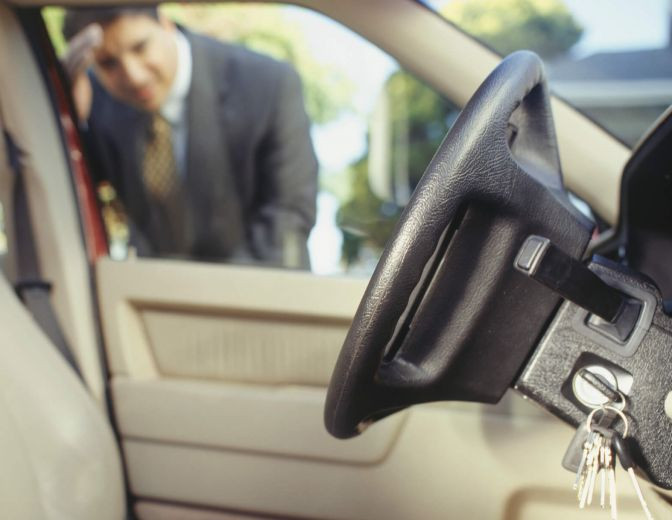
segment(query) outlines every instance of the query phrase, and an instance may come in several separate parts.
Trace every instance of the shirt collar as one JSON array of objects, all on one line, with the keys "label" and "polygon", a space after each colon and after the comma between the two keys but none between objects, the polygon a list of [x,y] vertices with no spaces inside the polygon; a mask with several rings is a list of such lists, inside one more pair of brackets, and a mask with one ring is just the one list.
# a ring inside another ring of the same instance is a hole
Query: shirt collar
[{"label": "shirt collar", "polygon": [[162,106],[160,110],[161,115],[173,125],[178,124],[183,119],[183,115],[186,107],[186,98],[188,94],[192,76],[192,56],[189,42],[185,36],[179,29],[174,32],[177,49],[177,65],[175,78],[168,97]]}]

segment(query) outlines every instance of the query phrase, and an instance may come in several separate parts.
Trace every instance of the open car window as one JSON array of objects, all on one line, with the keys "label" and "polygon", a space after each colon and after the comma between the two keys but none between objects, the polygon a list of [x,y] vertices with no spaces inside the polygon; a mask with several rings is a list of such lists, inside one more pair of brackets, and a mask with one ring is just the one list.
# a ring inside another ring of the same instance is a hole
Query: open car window
[{"label": "open car window", "polygon": [[[187,199],[163,208],[149,208],[144,200],[151,197],[144,152],[130,149],[144,138],[127,139],[139,124],[118,117],[127,107],[97,102],[95,98],[116,85],[103,77],[119,65],[109,54],[98,57],[88,72],[94,84],[93,120],[84,131],[89,134],[91,162],[113,258],[126,259],[130,248],[141,256],[211,261],[310,269],[317,274],[370,274],[402,210],[432,155],[459,113],[459,108],[404,70],[393,59],[361,37],[333,21],[304,8],[273,5],[170,5],[161,6],[160,11],[191,44],[226,42],[235,57],[227,79],[216,66],[204,72],[200,62],[193,62],[192,85],[202,83],[201,74],[211,74],[201,90],[219,101],[197,106],[188,90],[182,130],[172,127],[178,181]],[[63,34],[65,11],[57,7],[42,10],[58,55],[68,57],[69,46]],[[277,68],[286,72],[268,73],[261,82],[252,78],[256,72],[235,72],[236,67],[248,68],[255,59],[260,70]],[[154,241],[173,238],[186,228],[193,229],[180,246],[154,246]],[[211,246],[230,233],[238,237],[233,245]],[[216,92],[219,80],[227,83],[226,93]],[[212,119],[212,131],[202,129],[209,115]],[[122,78],[116,99],[125,95]],[[189,120],[191,109],[204,115]],[[221,183],[221,176],[228,176],[230,183]],[[176,221],[166,233],[170,218]],[[300,80],[292,84],[293,71]]]},{"label": "open car window", "polygon": [[548,1],[428,0],[427,4],[462,30],[478,39],[503,56],[520,49],[531,49],[544,59],[552,91],[627,145],[632,148],[648,129],[672,102],[672,57],[670,33],[670,3],[662,0],[649,2],[557,0]]}]

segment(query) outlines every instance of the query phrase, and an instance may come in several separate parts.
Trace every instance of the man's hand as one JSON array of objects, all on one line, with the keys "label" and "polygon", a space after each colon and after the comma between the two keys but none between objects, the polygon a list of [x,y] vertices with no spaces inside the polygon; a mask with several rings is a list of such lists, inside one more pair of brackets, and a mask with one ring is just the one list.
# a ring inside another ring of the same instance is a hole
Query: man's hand
[{"label": "man's hand", "polygon": [[102,44],[103,32],[100,24],[91,24],[75,35],[68,43],[68,49],[63,58],[63,65],[69,77],[72,88],[72,95],[80,122],[87,121],[90,112],[92,100],[92,87],[86,72],[94,59],[94,50]]}]

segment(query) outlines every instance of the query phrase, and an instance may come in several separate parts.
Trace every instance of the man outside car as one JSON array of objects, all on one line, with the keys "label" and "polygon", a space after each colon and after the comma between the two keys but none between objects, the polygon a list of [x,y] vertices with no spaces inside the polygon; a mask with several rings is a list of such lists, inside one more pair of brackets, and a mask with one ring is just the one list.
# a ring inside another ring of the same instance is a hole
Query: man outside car
[{"label": "man outside car", "polygon": [[132,222],[131,244],[137,247],[139,254],[246,262],[259,261],[273,265],[308,267],[306,240],[315,220],[317,163],[309,134],[310,123],[304,109],[299,76],[290,66],[242,48],[187,31],[159,14],[156,8],[121,7],[74,9],[67,13],[63,34],[71,41],[64,63],[71,79],[75,104],[95,161],[96,179],[112,183]]}]

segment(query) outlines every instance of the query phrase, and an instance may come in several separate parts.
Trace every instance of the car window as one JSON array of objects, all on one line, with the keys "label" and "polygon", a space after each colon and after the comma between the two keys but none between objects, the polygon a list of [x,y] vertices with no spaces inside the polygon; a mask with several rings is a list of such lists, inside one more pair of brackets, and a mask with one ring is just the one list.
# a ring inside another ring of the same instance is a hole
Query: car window
[{"label": "car window", "polygon": [[483,42],[502,56],[519,49],[532,49],[544,59],[553,92],[567,101],[631,148],[672,102],[672,42],[670,38],[671,18],[668,0],[650,0],[639,2],[624,0],[595,0],[588,2],[579,0],[427,0],[427,4],[455,25]]},{"label": "car window", "polygon": [[[140,138],[128,138],[135,131],[134,114],[126,114],[126,108],[96,101],[98,93],[108,87],[127,102],[139,104],[162,86],[162,60],[151,56],[153,41],[128,40],[126,56],[116,55],[114,50],[96,57],[93,68],[94,100],[90,113],[103,114],[83,129],[93,154],[92,169],[98,172],[98,195],[113,258],[125,258],[131,246],[142,255],[143,232],[159,221],[157,236],[181,234],[185,227],[196,226],[196,236],[207,226],[215,230],[201,241],[202,249],[192,256],[188,249],[150,251],[147,255],[305,268],[320,274],[370,275],[402,209],[460,108],[402,69],[391,57],[347,28],[319,14],[300,7],[271,5],[196,5],[170,4],[160,7],[160,14],[177,23],[181,30],[236,45],[230,49],[237,72],[225,79],[213,65],[208,84],[201,87],[205,97],[228,100],[202,108],[186,133],[202,132],[199,144],[182,138],[182,152],[172,148],[174,165],[184,201],[166,205],[163,212],[138,208],[139,191],[149,189],[147,153],[134,163],[136,180],[120,172],[129,165],[124,158]],[[213,146],[220,149],[210,159],[204,158],[198,166],[205,170],[226,161],[234,164],[233,182],[204,184],[186,189],[193,173],[189,168],[198,148],[201,153]],[[55,48],[68,70],[69,46],[63,34],[65,11],[58,8],[45,8],[43,14]],[[210,247],[231,227],[237,227],[244,253]],[[226,119],[224,127],[205,132],[201,127],[212,117]],[[311,192],[312,158],[310,147],[314,150],[318,175]],[[304,110],[310,129],[305,139],[302,135]],[[188,165],[179,179],[180,161]],[[107,134],[111,125],[118,125],[113,136]],[[136,84],[124,75],[138,74]],[[292,80],[294,70],[301,82]],[[112,169],[108,177],[99,173]],[[176,129],[170,130],[175,143]],[[136,181],[143,178],[146,188]]]}]

